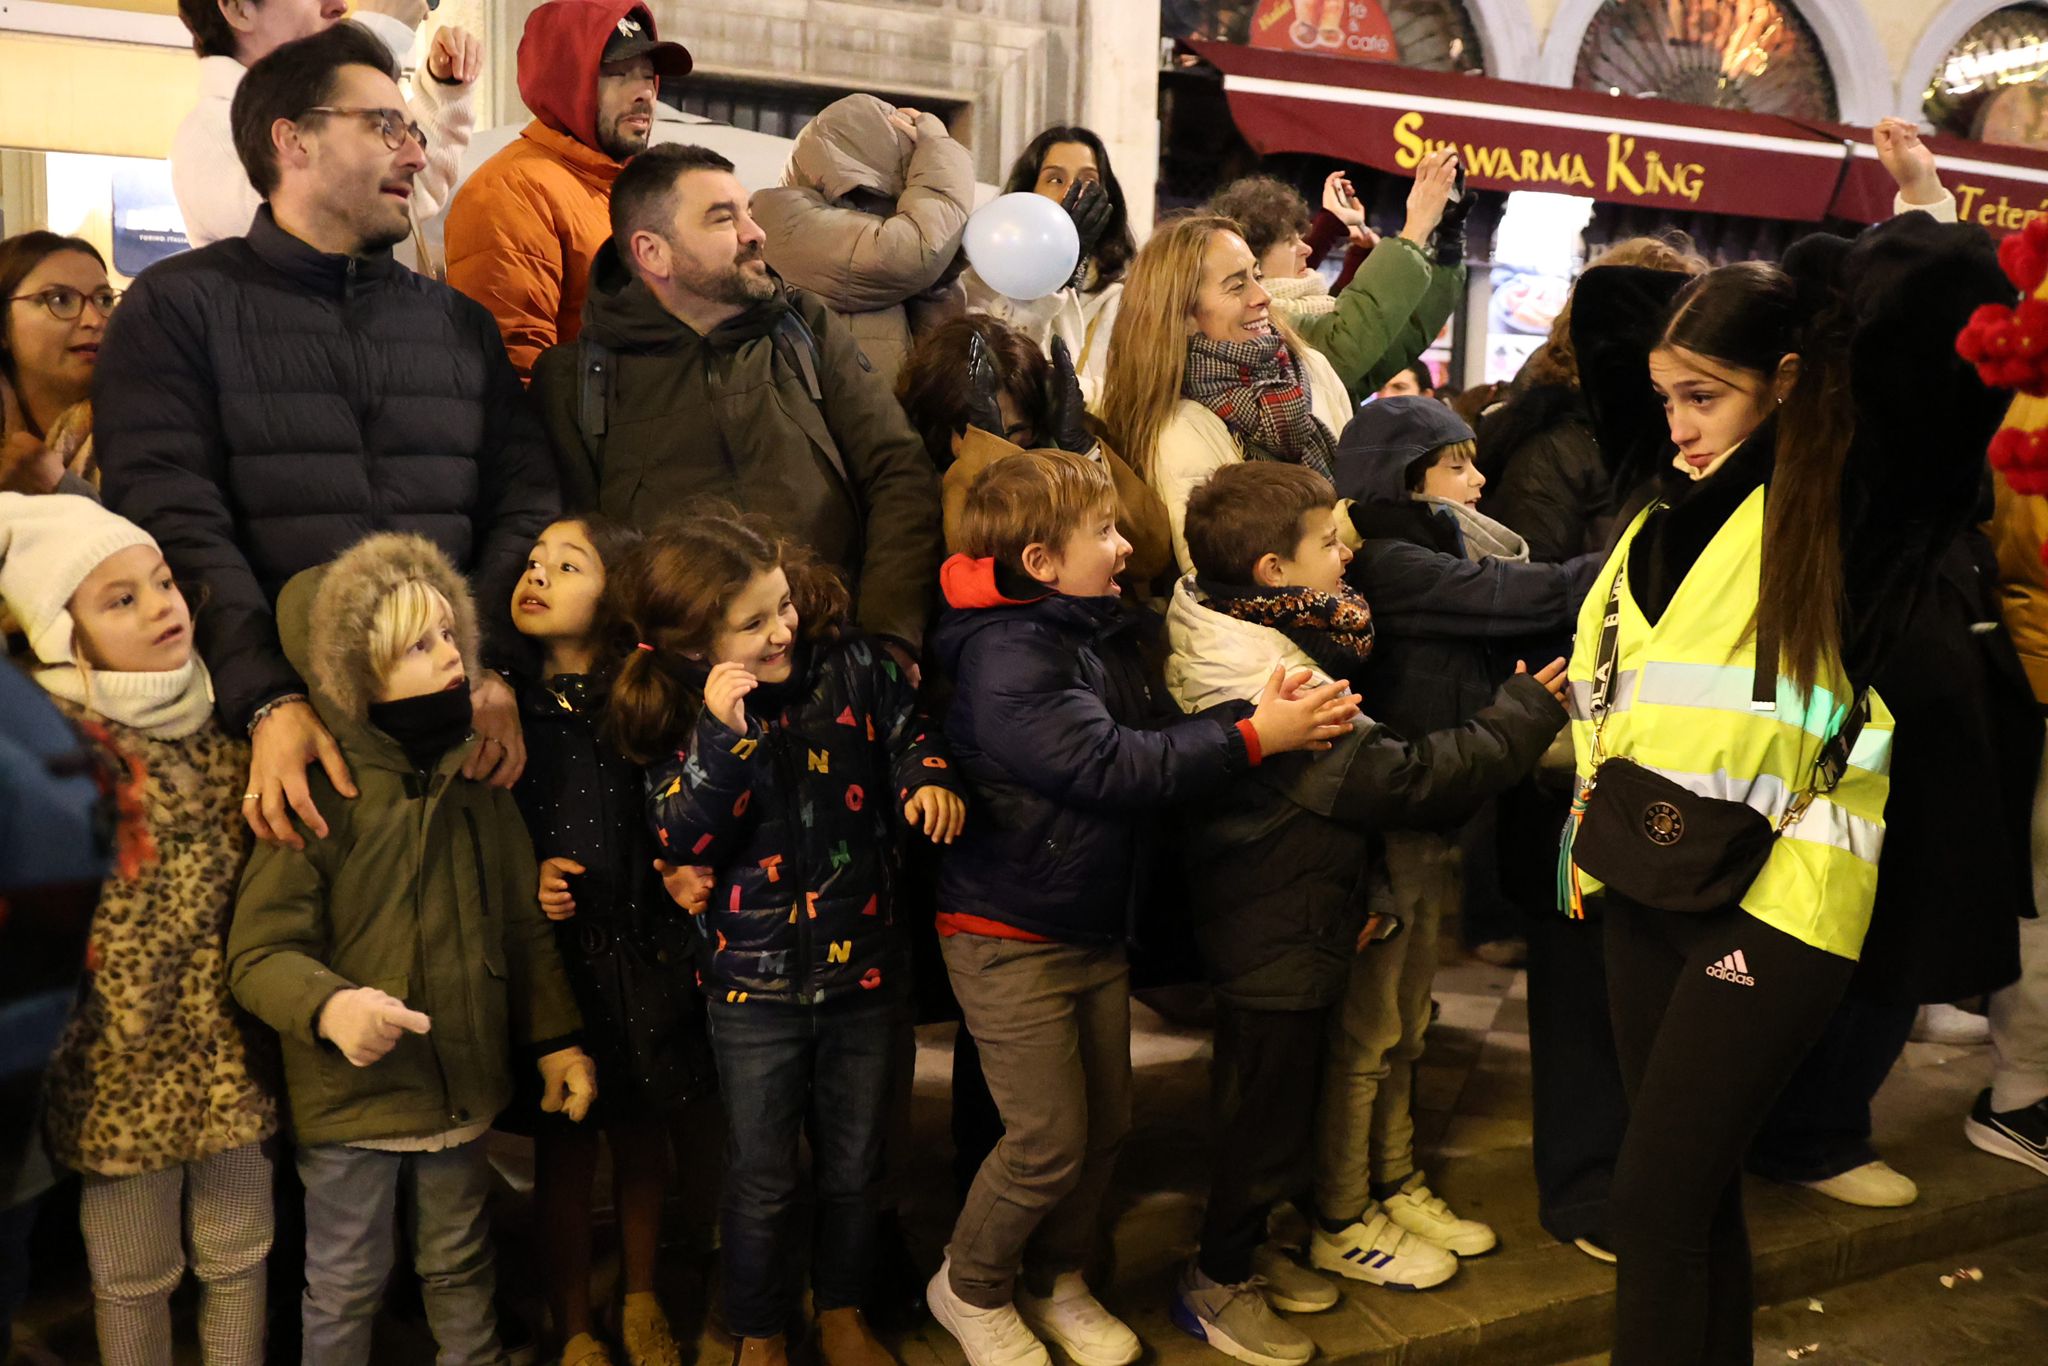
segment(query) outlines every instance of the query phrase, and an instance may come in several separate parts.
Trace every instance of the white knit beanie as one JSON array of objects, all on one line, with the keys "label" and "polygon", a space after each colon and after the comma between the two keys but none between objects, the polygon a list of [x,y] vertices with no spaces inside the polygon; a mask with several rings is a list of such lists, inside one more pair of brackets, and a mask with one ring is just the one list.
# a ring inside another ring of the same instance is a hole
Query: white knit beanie
[{"label": "white knit beanie", "polygon": [[73,664],[73,619],[68,606],[79,585],[109,556],[135,545],[157,546],[146,532],[87,497],[68,494],[29,495],[0,492],[0,597],[12,609],[39,661],[49,665]]}]

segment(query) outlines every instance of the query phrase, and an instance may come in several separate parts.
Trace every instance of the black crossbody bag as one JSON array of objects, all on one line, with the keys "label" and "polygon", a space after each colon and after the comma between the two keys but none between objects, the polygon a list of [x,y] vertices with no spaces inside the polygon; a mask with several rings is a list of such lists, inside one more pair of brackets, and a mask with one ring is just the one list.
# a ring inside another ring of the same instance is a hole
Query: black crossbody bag
[{"label": "black crossbody bag", "polygon": [[[1832,792],[1846,772],[1853,747],[1869,715],[1868,691],[1858,690],[1841,726],[1817,754],[1811,779],[1776,824],[1745,803],[1700,795],[1624,756],[1603,757],[1601,739],[1617,685],[1619,603],[1626,572],[1625,558],[1610,587],[1601,632],[1592,691],[1592,773],[1578,799],[1582,814],[1572,839],[1571,862],[1622,896],[1648,906],[1684,913],[1709,913],[1737,904],[1762,870],[1780,833],[1798,821],[1817,794]],[[1759,635],[1751,705],[1759,711],[1776,711],[1777,643]]]}]

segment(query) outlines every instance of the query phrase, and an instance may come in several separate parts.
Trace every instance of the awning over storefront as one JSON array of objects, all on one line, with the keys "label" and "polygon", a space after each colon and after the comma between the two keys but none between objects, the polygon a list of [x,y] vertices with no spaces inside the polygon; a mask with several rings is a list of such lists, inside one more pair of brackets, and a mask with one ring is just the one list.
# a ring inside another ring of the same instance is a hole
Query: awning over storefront
[{"label": "awning over storefront", "polygon": [[[1448,143],[1458,148],[1472,184],[1492,191],[1542,190],[1652,208],[1805,221],[1836,217],[1869,224],[1890,216],[1894,190],[1863,129],[1811,123],[1654,99],[1633,98],[1199,41],[1191,46],[1223,73],[1224,90],[1239,130],[1259,153],[1317,153],[1396,174],[1408,174],[1426,153]],[[2017,231],[2029,217],[2048,211],[2048,154],[1954,139],[1928,138],[1963,217],[1996,233]]]},{"label": "awning over storefront", "polygon": [[1491,190],[1541,190],[1676,210],[1813,220],[1825,216],[1844,165],[1842,145],[1832,136],[1780,119],[1655,100],[1627,100],[1572,90],[1338,59],[1263,51],[1230,44],[1196,43],[1198,53],[1221,70],[1233,118],[1258,152],[1319,153],[1395,173],[1410,173],[1421,157],[1442,144],[1457,145],[1471,184]]},{"label": "awning over storefront", "polygon": [[[1924,141],[1935,152],[1942,183],[1955,195],[1960,219],[1979,224],[1997,236],[2018,231],[2031,218],[2048,211],[2048,153],[1959,139],[1929,136]],[[1846,127],[1820,128],[1842,140],[1849,150],[1849,160],[1830,214],[1861,223],[1875,223],[1891,215],[1894,191],[1891,178],[1878,161],[1866,131]]]}]

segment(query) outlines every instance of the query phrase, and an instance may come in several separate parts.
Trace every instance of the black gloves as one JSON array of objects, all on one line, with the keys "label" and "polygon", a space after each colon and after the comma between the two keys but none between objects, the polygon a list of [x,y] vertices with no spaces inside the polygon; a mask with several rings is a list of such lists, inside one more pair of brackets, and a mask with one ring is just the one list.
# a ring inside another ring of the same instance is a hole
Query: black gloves
[{"label": "black gloves", "polygon": [[1041,436],[1041,442],[1075,454],[1086,455],[1097,445],[1096,440],[1086,423],[1087,412],[1084,397],[1069,350],[1061,338],[1054,336],[1050,342],[1050,369],[1046,385],[1046,431]]},{"label": "black gloves", "polygon": [[1095,251],[1107,229],[1114,207],[1106,190],[1096,181],[1081,179],[1072,185],[1062,200],[1062,206],[1074,221],[1079,241],[1079,252],[1074,274],[1069,283],[1070,287],[1078,287],[1084,278]]},{"label": "black gloves", "polygon": [[1461,164],[1458,170],[1454,197],[1447,202],[1442,215],[1430,238],[1430,257],[1436,266],[1447,267],[1463,265],[1466,253],[1465,222],[1473,204],[1474,194],[1466,187],[1464,170]]},{"label": "black gloves", "polygon": [[982,430],[998,437],[1007,439],[1006,425],[1001,412],[1000,400],[1001,388],[992,358],[981,335],[977,333],[970,336],[967,361],[968,401],[965,415],[969,426]]}]

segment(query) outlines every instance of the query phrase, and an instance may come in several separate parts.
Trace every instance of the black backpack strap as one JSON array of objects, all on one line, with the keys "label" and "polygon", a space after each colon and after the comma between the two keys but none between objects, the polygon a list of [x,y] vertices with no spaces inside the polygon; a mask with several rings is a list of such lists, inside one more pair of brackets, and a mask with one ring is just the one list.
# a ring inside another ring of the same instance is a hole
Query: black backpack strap
[{"label": "black backpack strap", "polygon": [[611,350],[585,335],[578,339],[579,385],[578,422],[580,432],[591,453],[595,455],[599,443],[606,433],[609,409],[611,405],[614,358]]}]

